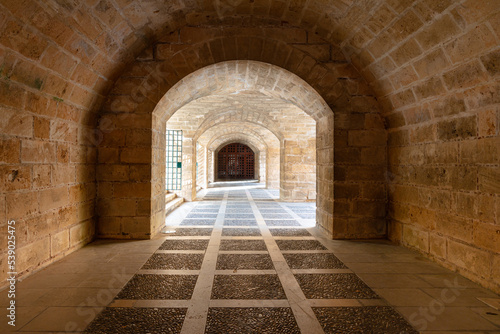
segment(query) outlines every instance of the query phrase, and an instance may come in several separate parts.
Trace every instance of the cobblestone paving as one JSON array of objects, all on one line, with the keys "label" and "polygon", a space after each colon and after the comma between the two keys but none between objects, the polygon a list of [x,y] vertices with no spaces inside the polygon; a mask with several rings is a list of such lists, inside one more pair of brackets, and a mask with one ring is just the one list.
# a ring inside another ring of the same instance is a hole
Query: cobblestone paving
[{"label": "cobblestone paving", "polygon": [[91,324],[84,333],[91,334],[126,334],[149,333],[163,333],[170,334],[179,333],[182,327],[184,321],[187,308],[106,308]]},{"label": "cobblestone paving", "polygon": [[[218,188],[208,191],[203,201],[189,203],[189,210],[185,210],[171,221],[181,222],[165,228],[164,240],[157,250],[123,288],[109,307],[105,308],[86,329],[85,333],[172,333],[191,334],[214,333],[282,333],[286,334],[347,333],[416,333],[401,315],[389,306],[362,306],[361,300],[380,301],[379,297],[330,250],[312,234],[310,219],[315,219],[315,203],[283,203],[275,201],[279,196],[279,191],[262,189],[236,190]],[[345,306],[339,306],[339,301],[345,301]],[[358,307],[351,307],[354,300]]]}]

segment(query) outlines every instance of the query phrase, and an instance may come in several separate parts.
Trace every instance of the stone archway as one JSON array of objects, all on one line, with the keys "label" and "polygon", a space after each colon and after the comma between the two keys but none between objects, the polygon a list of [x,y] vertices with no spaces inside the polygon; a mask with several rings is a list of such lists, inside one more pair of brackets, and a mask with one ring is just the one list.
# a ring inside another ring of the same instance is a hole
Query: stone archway
[{"label": "stone archway", "polygon": [[217,181],[221,180],[225,181],[230,180],[253,180],[256,175],[256,165],[257,155],[255,151],[245,144],[238,142],[233,142],[218,148],[215,152],[216,157],[215,162],[215,168],[217,172]]},{"label": "stone archway", "polygon": [[[317,224],[332,236],[343,238],[376,237],[386,235],[385,208],[385,154],[373,155],[386,145],[385,140],[386,136],[374,98],[366,95],[352,96],[352,102],[347,101],[351,93],[339,82],[337,66],[318,73],[318,67],[313,62],[310,69],[323,79],[314,81],[317,91],[297,75],[277,66],[255,61],[239,60],[213,64],[193,72],[172,86],[167,78],[171,70],[154,72],[149,64],[142,69],[167,77],[164,85],[158,83],[158,78],[151,74],[136,82],[140,85],[152,80],[157,82],[156,88],[143,91],[134,90],[132,85],[124,87],[120,82],[121,95],[110,96],[107,106],[117,112],[110,112],[101,118],[101,123],[108,122],[126,127],[128,132],[138,129],[151,129],[151,152],[148,156],[143,146],[127,149],[123,163],[133,165],[116,168],[145,169],[149,171],[150,192],[143,201],[147,205],[141,219],[132,214],[130,218],[137,232],[133,234],[127,232],[125,237],[155,234],[163,226],[164,188],[164,144],[165,122],[177,110],[188,103],[212,94],[235,94],[255,91],[271,98],[291,103],[301,109],[316,121],[317,183]],[[102,236],[116,234],[106,221],[116,221],[116,213],[107,211],[105,217],[99,218],[105,223],[100,230]],[[340,191],[334,208],[334,181]],[[114,198],[99,201],[105,203],[118,202]],[[118,179],[113,182],[126,183],[130,181]],[[158,66],[170,68],[166,63],[162,62]],[[334,151],[334,134],[338,140]],[[330,105],[335,109],[335,121]],[[101,166],[103,172],[111,166]],[[356,196],[351,196],[350,192],[358,192]],[[119,222],[122,233],[124,224]],[[285,191],[293,191],[292,186]],[[325,95],[324,101],[319,92]],[[284,150],[288,143],[284,141]],[[118,220],[128,219],[122,216]]]}]

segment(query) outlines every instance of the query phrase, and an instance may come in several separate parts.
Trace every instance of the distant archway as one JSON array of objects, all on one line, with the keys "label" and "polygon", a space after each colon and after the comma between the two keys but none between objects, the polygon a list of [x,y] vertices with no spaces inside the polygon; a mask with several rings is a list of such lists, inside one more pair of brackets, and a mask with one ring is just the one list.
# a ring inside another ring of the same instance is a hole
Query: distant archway
[{"label": "distant archway", "polygon": [[241,143],[232,143],[227,145],[226,145],[216,152],[217,159],[216,157],[217,180],[249,180],[255,178],[255,154],[249,146]]}]

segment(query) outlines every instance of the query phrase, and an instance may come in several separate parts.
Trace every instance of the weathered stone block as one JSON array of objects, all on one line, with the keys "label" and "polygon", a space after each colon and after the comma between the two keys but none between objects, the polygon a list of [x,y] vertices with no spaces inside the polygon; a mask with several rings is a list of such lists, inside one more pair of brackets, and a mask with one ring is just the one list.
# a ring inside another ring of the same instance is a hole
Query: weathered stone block
[{"label": "weathered stone block", "polygon": [[454,63],[462,62],[465,60],[470,59],[474,56],[496,45],[496,40],[494,34],[489,29],[485,23],[477,26],[465,34],[445,45],[445,49],[447,54]]},{"label": "weathered stone block", "polygon": [[444,213],[440,213],[436,215],[437,220],[436,227],[436,231],[440,232],[441,234],[453,237],[453,238],[461,240],[470,244],[473,240],[472,232],[473,230],[473,224],[472,220],[459,217],[451,214]]},{"label": "weathered stone block", "polygon": [[500,73],[500,51],[496,50],[486,55],[481,57],[481,60],[488,73],[492,76],[494,76]]},{"label": "weathered stone block", "polygon": [[492,258],[491,254],[468,245],[450,240],[448,240],[447,255],[447,260],[456,265],[462,268],[470,271],[480,276],[489,276],[491,269],[491,262]]},{"label": "weathered stone block", "polygon": [[460,29],[452,18],[448,15],[444,15],[429,26],[421,32],[417,34],[416,38],[424,50],[426,50],[432,47],[437,44],[449,39],[453,36],[460,32]]},{"label": "weathered stone block", "polygon": [[474,137],[477,135],[477,131],[476,116],[471,116],[467,117],[464,117],[448,121],[442,121],[437,124],[437,132],[438,138],[442,140],[465,139],[470,137]]},{"label": "weathered stone block", "polygon": [[443,71],[450,64],[441,48],[440,48],[431,52],[421,59],[415,62],[413,65],[418,74],[421,78],[425,78],[434,75]]},{"label": "weathered stone block", "polygon": [[429,251],[429,233],[417,228],[410,225],[403,225],[403,243],[411,247],[416,248],[423,252],[428,253]]},{"label": "weathered stone block", "polygon": [[56,188],[48,189],[40,191],[40,211],[43,212],[53,209],[58,208],[65,206],[69,203],[68,190],[68,186],[63,186]]},{"label": "weathered stone block", "polygon": [[69,230],[67,229],[52,235],[51,238],[51,255],[52,257],[57,255],[63,252],[69,248],[70,243],[69,234]]},{"label": "weathered stone block", "polygon": [[56,157],[56,147],[55,143],[38,141],[22,140],[21,151],[21,161],[24,163],[55,163],[57,158]]},{"label": "weathered stone block", "polygon": [[1,188],[5,191],[13,191],[31,188],[32,181],[31,176],[31,168],[28,166],[18,166],[20,165],[12,166],[0,166],[0,173],[1,177],[0,184]]},{"label": "weathered stone block", "polygon": [[113,165],[98,165],[97,170],[97,180],[102,181],[127,181],[129,178],[129,166],[125,165]]},{"label": "weathered stone block", "polygon": [[500,167],[479,167],[478,172],[478,176],[479,190],[485,193],[494,194],[500,194]]},{"label": "weathered stone block", "polygon": [[21,193],[17,193],[9,194],[6,199],[6,205],[7,219],[25,218],[25,217],[39,212],[38,192],[33,192]]},{"label": "weathered stone block", "polygon": [[27,245],[19,249],[17,253],[16,269],[18,272],[22,272],[30,268],[34,268],[39,267],[42,263],[50,258],[50,238],[48,235],[47,237]]},{"label": "weathered stone block", "polygon": [[485,80],[486,74],[480,65],[478,61],[472,61],[472,62],[461,65],[459,67],[447,72],[443,74],[443,79],[446,85],[449,90],[457,89],[471,86],[475,85]]},{"label": "weathered stone block", "polygon": [[92,221],[88,220],[70,228],[70,245],[73,246],[83,243],[85,243],[91,240],[94,234],[94,225]]},{"label": "weathered stone block", "polygon": [[430,233],[429,235],[430,237],[429,242],[430,246],[429,250],[432,255],[442,259],[446,259],[447,255],[446,253],[447,243],[447,239],[444,237],[434,233]]}]

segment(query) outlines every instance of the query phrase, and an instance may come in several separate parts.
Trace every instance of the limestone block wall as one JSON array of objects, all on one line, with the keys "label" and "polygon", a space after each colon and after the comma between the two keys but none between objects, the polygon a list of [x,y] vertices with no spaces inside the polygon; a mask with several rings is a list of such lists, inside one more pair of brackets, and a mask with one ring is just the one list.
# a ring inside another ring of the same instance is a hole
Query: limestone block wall
[{"label": "limestone block wall", "polygon": [[[88,46],[88,54],[75,52],[75,44],[84,42],[85,38],[67,30],[63,20],[54,9],[35,3],[25,4],[3,1],[0,5],[0,287],[4,286],[7,272],[8,221],[14,220],[16,229],[16,271],[20,277],[47,265],[81,247],[93,239],[95,227],[96,171],[97,149],[95,144],[101,139],[92,132],[96,124],[96,106],[103,101],[102,90],[109,85],[109,71],[101,66],[113,63],[112,59],[102,53],[107,51]],[[31,21],[34,13],[38,16],[36,22]],[[102,60],[98,66],[96,57]]]},{"label": "limestone block wall", "polygon": [[[122,92],[109,95],[106,105],[110,110],[122,108],[130,111],[154,109],[154,101],[159,101],[162,95],[155,93],[155,89],[143,89],[140,94],[147,95],[138,104],[132,97],[132,85],[138,81],[148,86],[156,83],[165,94],[181,77],[191,73],[195,69],[234,57],[243,57],[276,64],[293,71],[308,81],[321,95],[335,113],[342,113],[344,120],[337,125],[332,121],[326,124],[335,127],[340,136],[355,136],[357,130],[384,130],[383,122],[374,122],[368,117],[366,123],[360,122],[352,129],[353,124],[365,113],[375,113],[379,111],[377,102],[359,74],[342,57],[341,53],[333,52],[326,58],[317,59],[314,51],[303,51],[303,44],[313,44],[324,43],[319,39],[295,28],[271,29],[263,28],[258,30],[242,28],[234,29],[234,34],[241,34],[241,38],[236,39],[225,37],[224,30],[207,26],[184,28],[162,39],[151,49],[155,52],[145,52],[117,81],[114,90],[129,89],[129,93]],[[326,215],[318,215],[318,224],[331,234],[341,238],[382,237],[386,235],[385,225],[377,210],[385,211],[385,173],[362,173],[373,170],[372,165],[376,165],[383,170],[386,163],[385,156],[377,155],[368,163],[354,158],[349,163],[349,170],[354,171],[349,182],[339,178],[339,182],[347,182],[351,185],[367,188],[372,185],[384,189],[380,191],[365,191],[357,195],[350,195],[350,208],[342,213],[344,219],[338,220],[339,226],[335,227],[336,220],[322,220]],[[319,120],[323,113],[314,110],[322,110],[322,102],[313,99],[311,94],[286,76],[280,76],[273,70],[265,69],[259,75],[251,74],[249,85],[272,85],[273,89],[272,94],[292,94],[298,98],[292,101]],[[225,70],[222,64],[220,68],[199,76],[202,81],[209,77],[210,84],[205,86],[189,83],[186,87],[176,88],[172,95],[179,98],[168,97],[168,102],[164,99],[157,105],[156,110],[177,110],[189,95],[191,86],[196,95],[187,99],[203,99],[205,92],[220,83],[225,85],[224,80],[235,80],[227,76],[228,70],[233,71],[234,65]],[[359,207],[354,207],[358,201],[372,207],[378,206],[382,208],[372,209],[364,215]],[[333,139],[332,127],[324,126],[324,132],[316,136]],[[333,191],[326,198],[317,201],[321,205],[327,205],[328,201],[333,204]],[[157,184],[164,182],[159,175],[152,175],[153,188],[158,188]],[[367,149],[372,145],[381,146],[378,140],[372,143],[367,139],[363,144]],[[161,127],[161,121],[153,116],[153,128]],[[324,207],[330,215],[335,215],[333,205]],[[162,199],[157,196],[158,206],[154,199],[152,207],[160,208]],[[334,153],[325,164],[334,165],[335,147]],[[229,88],[242,83],[239,81],[230,81]],[[343,167],[338,169],[340,178],[347,168]],[[163,166],[157,166],[153,170],[161,170]],[[286,42],[276,41],[277,36]],[[378,132],[368,132],[366,136]],[[155,215],[162,216],[158,210]],[[252,53],[248,53],[250,44]]]},{"label": "limestone block wall", "polygon": [[201,145],[197,144],[196,149],[196,154],[197,172],[196,183],[197,190],[198,190],[205,186],[206,188],[205,181],[205,171],[207,167],[206,165],[205,156],[205,147]]},{"label": "limestone block wall", "polygon": [[268,188],[275,189],[279,189],[280,179],[280,170],[279,166],[280,160],[280,150],[279,146],[275,147],[269,146],[267,152],[267,165],[266,172],[267,184]]},{"label": "limestone block wall", "polygon": [[[361,70],[378,90],[388,130],[389,238],[406,246],[415,249],[436,261],[496,291],[500,291],[500,143],[499,132],[500,110],[499,80],[500,54],[500,5],[498,1],[467,1],[418,1],[409,8],[400,7],[390,12],[379,10],[375,16],[386,18],[386,28],[374,25],[355,31],[350,41],[353,59],[357,61]],[[403,21],[407,29],[399,29]]]},{"label": "limestone block wall", "polygon": [[214,167],[213,169],[214,163],[214,151],[210,149],[208,151],[207,158],[208,156],[207,163],[207,167],[208,181],[209,183],[214,182]]},{"label": "limestone block wall", "polygon": [[[300,76],[321,95],[337,118],[317,124],[335,129],[334,154],[318,155],[318,187],[318,203],[332,219],[318,214],[318,224],[338,237],[375,235],[365,233],[365,226],[377,226],[379,210],[373,202],[381,202],[386,188],[380,184],[380,153],[368,163],[362,161],[362,153],[370,152],[371,142],[356,142],[358,132],[383,129],[374,113],[380,111],[388,131],[390,172],[385,179],[389,187],[390,237],[490,287],[498,289],[498,177],[498,65],[500,22],[498,0],[328,1],[315,0],[181,1],[173,7],[170,1],[29,1],[19,0],[0,3],[0,90],[2,179],[0,197],[1,227],[11,215],[20,220],[21,248],[43,253],[23,259],[25,271],[39,268],[89,240],[87,233],[70,233],[81,228],[90,232],[93,220],[104,237],[147,237],[161,225],[164,203],[162,153],[165,120],[152,113],[161,96],[190,73],[205,66],[229,60],[250,59],[276,65]],[[276,87],[284,87],[284,91],[297,88],[283,79]],[[382,149],[376,142],[381,135],[374,131],[373,153]],[[268,77],[262,73],[249,79],[260,78],[263,87]],[[22,223],[33,217],[42,227]],[[148,156],[136,155],[132,150],[141,151],[150,148]],[[53,214],[67,226],[52,224]],[[336,189],[320,188],[334,181]],[[185,91],[197,92],[200,86],[193,85]],[[336,206],[331,208],[325,203],[332,203],[335,194]],[[360,216],[364,205],[370,214]],[[46,251],[48,244],[62,246]],[[126,197],[131,187],[136,197]],[[436,203],[444,200],[447,211]],[[20,198],[29,204],[19,208]],[[60,209],[69,211],[66,219]],[[317,138],[319,148],[323,139]]]},{"label": "limestone block wall", "polygon": [[283,156],[280,167],[280,198],[289,201],[316,201],[316,134],[313,126],[313,133],[308,135],[304,134],[300,134],[290,139],[285,139],[282,148],[281,153]]}]

